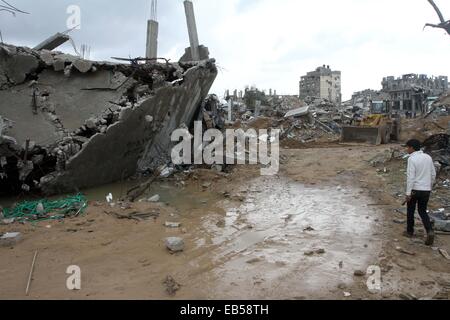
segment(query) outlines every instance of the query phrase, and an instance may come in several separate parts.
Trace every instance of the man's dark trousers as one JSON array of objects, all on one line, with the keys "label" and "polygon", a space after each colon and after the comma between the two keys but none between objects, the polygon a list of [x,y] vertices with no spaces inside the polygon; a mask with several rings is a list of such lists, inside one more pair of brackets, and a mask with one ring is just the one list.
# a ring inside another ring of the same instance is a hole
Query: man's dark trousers
[{"label": "man's dark trousers", "polygon": [[427,233],[430,233],[432,230],[432,225],[431,221],[427,212],[428,203],[430,198],[431,192],[427,191],[414,191],[413,189],[411,196],[411,200],[408,204],[407,217],[407,231],[410,235],[414,234],[415,216],[415,212],[417,207],[418,207],[419,214],[421,218]]}]

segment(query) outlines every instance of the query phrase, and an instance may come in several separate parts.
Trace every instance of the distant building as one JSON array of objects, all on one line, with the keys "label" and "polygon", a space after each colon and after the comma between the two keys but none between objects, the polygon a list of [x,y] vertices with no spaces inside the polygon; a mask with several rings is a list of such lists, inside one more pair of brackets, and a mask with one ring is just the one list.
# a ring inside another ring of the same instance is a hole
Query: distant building
[{"label": "distant building", "polygon": [[334,103],[339,104],[342,102],[341,85],[341,71],[332,71],[329,66],[323,65],[322,67],[318,67],[315,71],[308,72],[306,76],[301,77],[300,86],[300,99],[304,100],[308,97],[313,97],[322,99],[326,99]]},{"label": "distant building", "polygon": [[365,90],[353,93],[351,101],[351,105],[354,106],[361,108],[370,108],[372,100],[373,101],[380,101],[389,100],[389,94],[386,93],[381,91],[378,91],[370,89]]},{"label": "distant building", "polygon": [[448,76],[430,77],[426,75],[408,74],[398,78],[392,76],[384,78],[382,82],[382,91],[388,93],[391,104],[393,110],[404,111],[408,111],[414,114],[427,112],[427,99],[431,97],[437,97],[449,90]]}]

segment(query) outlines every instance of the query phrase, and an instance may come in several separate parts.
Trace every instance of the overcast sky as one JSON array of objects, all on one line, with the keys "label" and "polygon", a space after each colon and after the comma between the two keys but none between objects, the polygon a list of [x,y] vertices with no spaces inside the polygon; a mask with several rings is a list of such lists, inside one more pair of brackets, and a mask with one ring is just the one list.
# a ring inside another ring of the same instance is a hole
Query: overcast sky
[{"label": "overcast sky", "polygon": [[[208,0],[194,0],[200,42],[209,47],[212,57],[216,58],[220,72],[212,91],[222,95],[226,88],[241,89],[248,85],[255,85],[262,89],[275,88],[279,94],[298,94],[298,83],[301,76],[323,64],[330,65],[332,69],[342,71],[343,98],[348,100],[353,92],[368,88],[380,89],[382,77],[390,75],[398,76],[408,73],[422,73],[432,75],[450,75],[450,36],[442,29],[422,29],[425,23],[439,23],[439,18],[427,0]],[[68,5],[78,5],[81,9],[81,30],[75,30],[71,34],[77,45],[86,44],[92,46],[91,59],[108,60],[113,56],[136,57],[145,55],[146,21],[150,15],[150,0],[8,0],[22,10],[30,11],[31,15],[19,15],[15,18],[4,12],[0,12],[0,28],[5,42],[19,45],[34,46],[52,34],[66,30],[67,10]],[[177,61],[189,44],[182,0],[159,0],[158,19],[160,23],[159,55]],[[450,19],[450,0],[435,0],[440,7],[446,19]],[[72,53],[71,46],[65,45],[59,49]]]}]

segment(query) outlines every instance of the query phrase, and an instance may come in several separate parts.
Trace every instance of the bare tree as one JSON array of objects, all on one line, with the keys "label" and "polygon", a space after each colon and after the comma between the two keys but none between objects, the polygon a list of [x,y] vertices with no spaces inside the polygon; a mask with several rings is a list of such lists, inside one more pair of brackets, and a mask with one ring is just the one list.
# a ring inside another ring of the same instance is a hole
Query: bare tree
[{"label": "bare tree", "polygon": [[443,15],[438,7],[435,3],[434,0],[428,0],[428,1],[433,7],[437,13],[441,22],[442,23],[436,24],[431,24],[427,23],[424,28],[424,29],[427,27],[439,28],[444,29],[450,36],[450,20],[445,21]]},{"label": "bare tree", "polygon": [[14,16],[17,14],[15,13],[30,14],[27,12],[23,11],[12,5],[5,0],[0,0],[2,4],[0,4],[0,11],[5,11],[10,13]]},{"label": "bare tree", "polygon": [[[4,11],[5,12],[12,14],[14,16],[16,16],[17,13],[28,14],[30,14],[29,13],[19,9],[16,7],[12,5],[5,0],[0,0],[0,12]],[[3,39],[2,34],[0,29],[0,43],[3,43]]]}]

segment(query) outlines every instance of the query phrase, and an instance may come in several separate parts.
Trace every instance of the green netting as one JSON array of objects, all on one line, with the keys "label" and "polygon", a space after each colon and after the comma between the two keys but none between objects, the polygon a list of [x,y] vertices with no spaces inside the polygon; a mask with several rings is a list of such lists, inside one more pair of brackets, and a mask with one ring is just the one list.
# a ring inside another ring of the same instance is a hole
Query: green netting
[{"label": "green netting", "polygon": [[[8,220],[13,218],[17,221],[33,221],[56,220],[63,219],[69,216],[71,216],[83,214],[87,206],[87,200],[84,195],[80,194],[67,197],[63,199],[52,201],[48,200],[30,201],[25,201],[20,203],[13,208],[4,209],[4,217]],[[39,213],[38,207],[41,203],[44,209],[44,210]]]}]

